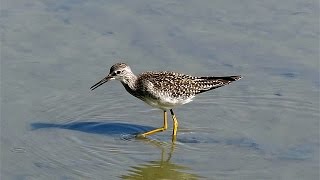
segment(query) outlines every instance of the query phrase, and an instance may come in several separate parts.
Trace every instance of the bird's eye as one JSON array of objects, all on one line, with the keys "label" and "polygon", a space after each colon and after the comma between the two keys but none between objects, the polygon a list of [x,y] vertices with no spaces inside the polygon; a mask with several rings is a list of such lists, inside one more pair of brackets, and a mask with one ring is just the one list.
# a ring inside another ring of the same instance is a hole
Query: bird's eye
[{"label": "bird's eye", "polygon": [[116,71],[116,74],[120,74],[122,72],[120,71]]}]

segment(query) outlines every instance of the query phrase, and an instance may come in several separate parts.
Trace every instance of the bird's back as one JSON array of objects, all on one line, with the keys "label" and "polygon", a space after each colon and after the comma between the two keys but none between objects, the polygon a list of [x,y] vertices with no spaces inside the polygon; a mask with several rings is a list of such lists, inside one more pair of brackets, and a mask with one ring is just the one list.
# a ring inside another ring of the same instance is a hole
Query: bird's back
[{"label": "bird's back", "polygon": [[155,98],[161,98],[165,96],[174,99],[179,99],[183,100],[188,99],[193,97],[197,94],[223,86],[228,84],[241,78],[241,76],[212,77],[196,77],[184,74],[173,72],[168,72],[164,71],[162,72],[147,72],[143,73],[138,76],[138,82],[137,84],[140,89],[145,92],[148,93]]}]

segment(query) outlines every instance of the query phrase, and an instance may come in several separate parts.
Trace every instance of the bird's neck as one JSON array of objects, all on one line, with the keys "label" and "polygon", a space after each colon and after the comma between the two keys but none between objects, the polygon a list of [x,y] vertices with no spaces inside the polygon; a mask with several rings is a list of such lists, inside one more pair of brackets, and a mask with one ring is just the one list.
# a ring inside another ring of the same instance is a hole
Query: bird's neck
[{"label": "bird's neck", "polygon": [[136,90],[136,86],[137,76],[132,73],[131,72],[130,76],[127,76],[122,79],[121,82],[128,92],[131,93]]}]

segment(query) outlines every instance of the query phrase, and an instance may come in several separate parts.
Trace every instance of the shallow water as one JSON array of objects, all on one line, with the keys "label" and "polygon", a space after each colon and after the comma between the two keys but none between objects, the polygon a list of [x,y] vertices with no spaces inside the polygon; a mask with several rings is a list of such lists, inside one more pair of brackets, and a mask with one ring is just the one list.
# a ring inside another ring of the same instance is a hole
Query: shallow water
[{"label": "shallow water", "polygon": [[[319,9],[316,1],[243,1],[239,2],[217,1],[163,1],[157,3],[146,1],[87,1],[80,0],[66,1],[29,1],[23,4],[17,0],[2,2],[1,11],[1,29],[3,33],[1,46],[1,179],[176,179],[319,179],[319,30]],[[119,82],[110,82],[92,92],[88,88],[102,78],[119,58],[123,58],[136,73],[151,70],[170,70],[196,75],[243,75],[244,78],[227,86],[200,95],[190,103],[175,109],[179,124],[177,142],[171,143],[171,120],[168,130],[143,139],[137,139],[133,135],[162,126],[162,111],[152,108],[127,93]]]}]

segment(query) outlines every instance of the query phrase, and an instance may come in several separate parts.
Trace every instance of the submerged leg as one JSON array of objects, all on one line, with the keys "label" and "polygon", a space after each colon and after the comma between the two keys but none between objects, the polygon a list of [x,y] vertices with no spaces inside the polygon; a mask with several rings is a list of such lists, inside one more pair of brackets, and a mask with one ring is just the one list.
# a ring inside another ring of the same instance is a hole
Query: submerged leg
[{"label": "submerged leg", "polygon": [[172,140],[174,141],[176,138],[178,126],[178,121],[172,109],[170,109],[171,115],[172,115],[173,123],[173,127]]},{"label": "submerged leg", "polygon": [[140,135],[137,136],[145,136],[153,134],[159,132],[166,130],[168,126],[167,121],[167,113],[168,112],[164,111],[164,116],[163,127],[152,130],[144,133]]}]

